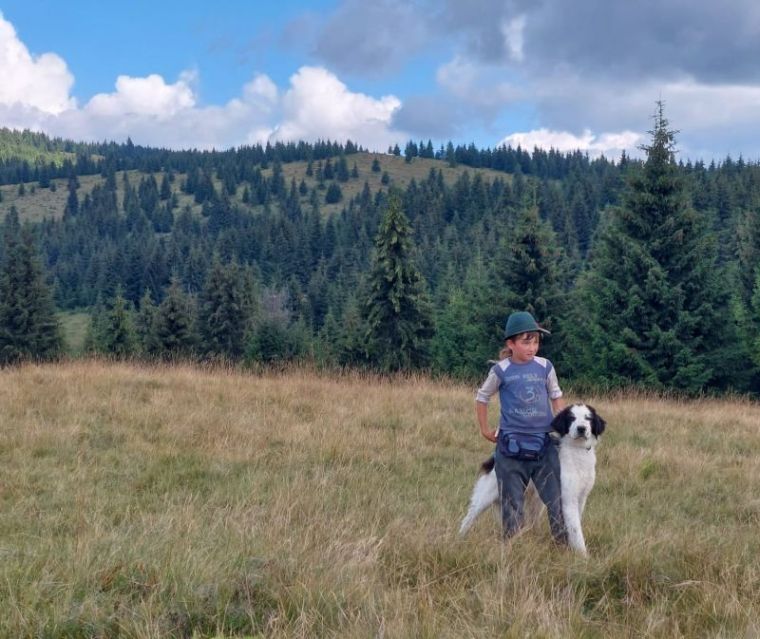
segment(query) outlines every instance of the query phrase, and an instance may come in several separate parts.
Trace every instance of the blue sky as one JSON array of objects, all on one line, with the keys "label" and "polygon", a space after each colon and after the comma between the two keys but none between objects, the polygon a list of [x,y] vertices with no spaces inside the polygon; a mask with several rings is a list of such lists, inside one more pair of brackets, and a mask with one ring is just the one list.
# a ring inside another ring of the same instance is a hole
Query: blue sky
[{"label": "blue sky", "polygon": [[0,126],[33,129],[76,140],[133,140],[138,143],[175,148],[217,148],[288,139],[351,139],[374,151],[411,139],[495,146],[502,143],[573,149],[615,157],[645,142],[657,99],[664,100],[683,158],[723,159],[726,155],[760,161],[760,4],[749,0],[708,3],[703,0],[416,0],[218,1],[214,3],[184,1],[0,0]]}]

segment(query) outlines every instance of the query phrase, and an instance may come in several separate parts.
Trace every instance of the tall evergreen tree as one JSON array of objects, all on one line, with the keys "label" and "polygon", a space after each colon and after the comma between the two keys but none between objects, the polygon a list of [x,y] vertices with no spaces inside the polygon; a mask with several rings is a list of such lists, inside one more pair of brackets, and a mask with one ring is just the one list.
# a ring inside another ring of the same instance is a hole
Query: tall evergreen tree
[{"label": "tall evergreen tree", "polygon": [[254,312],[253,303],[253,291],[246,280],[245,273],[236,263],[226,264],[215,258],[207,275],[206,281],[199,297],[199,329],[202,347],[206,355],[214,357],[226,357],[237,360],[244,354],[248,335],[253,319]]},{"label": "tall evergreen tree", "polygon": [[64,211],[64,220],[74,216],[76,216],[79,212],[79,202],[77,194],[78,181],[74,178],[70,178],[68,184],[68,195]]},{"label": "tall evergreen tree", "polygon": [[755,205],[744,212],[737,229],[738,258],[734,286],[734,314],[738,322],[741,339],[753,360],[755,377],[760,377],[760,329],[760,206]]},{"label": "tall evergreen tree", "polygon": [[540,220],[536,206],[529,206],[523,210],[514,228],[509,233],[502,246],[501,259],[495,260],[495,268],[493,300],[498,302],[498,306],[492,306],[496,312],[495,323],[501,325],[508,314],[515,311],[529,311],[542,326],[554,333],[541,347],[541,354],[555,361],[562,353],[562,333],[558,324],[564,314],[565,300],[560,286],[559,267],[559,254],[554,234],[549,223]]},{"label": "tall evergreen tree", "polygon": [[93,326],[95,333],[92,337],[92,344],[97,351],[119,359],[129,358],[137,352],[137,337],[132,314],[131,304],[124,297],[119,290],[115,297],[107,307],[102,307],[102,315],[94,321]]},{"label": "tall evergreen tree", "polygon": [[437,305],[436,330],[431,342],[432,366],[435,371],[449,376],[467,379],[481,378],[487,371],[488,361],[496,356],[502,345],[504,309],[498,307],[499,315],[495,317],[494,311],[495,307],[493,296],[494,287],[481,255],[476,255],[466,272],[463,280],[458,280],[453,270],[446,278],[442,288],[446,289],[445,299]]},{"label": "tall evergreen tree", "polygon": [[157,355],[164,359],[173,360],[187,358],[194,355],[198,342],[195,326],[195,310],[193,300],[183,289],[178,278],[173,277],[164,299],[158,307],[152,325],[153,330],[149,340],[154,346]]},{"label": "tall evergreen tree", "polygon": [[401,206],[401,199],[398,192],[392,191],[388,197],[387,208],[375,238],[375,249],[370,277],[370,292],[366,307],[366,347],[370,361],[382,370],[389,371],[425,366],[429,359],[429,341],[432,334],[432,311],[426,294],[424,280],[414,264],[412,230]]},{"label": "tall evergreen tree", "polygon": [[691,207],[675,161],[675,135],[664,116],[662,103],[658,103],[650,144],[642,147],[648,157],[641,171],[633,174],[621,207],[615,209],[593,252],[591,267],[579,289],[584,317],[576,318],[577,331],[575,344],[584,347],[585,360],[582,369],[594,372],[596,380],[618,385],[632,383],[654,388],[670,387],[687,392],[698,392],[711,383],[731,383],[724,375],[730,367],[717,365],[719,361],[735,361],[726,354],[737,344],[735,328],[729,312],[726,291],[719,284],[715,245],[702,219]]},{"label": "tall evergreen tree", "polygon": [[21,226],[16,209],[12,206],[3,224],[3,249],[0,264],[0,364],[11,364],[27,360],[48,360],[58,355],[62,347],[62,339],[59,324],[55,315],[52,294],[45,281],[34,237],[30,228]]}]

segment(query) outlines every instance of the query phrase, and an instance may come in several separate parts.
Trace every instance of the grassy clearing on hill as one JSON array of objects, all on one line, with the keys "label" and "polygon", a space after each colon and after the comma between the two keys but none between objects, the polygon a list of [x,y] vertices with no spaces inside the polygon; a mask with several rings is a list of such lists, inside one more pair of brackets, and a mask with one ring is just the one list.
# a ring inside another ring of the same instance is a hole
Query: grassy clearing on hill
[{"label": "grassy clearing on hill", "polygon": [[[424,158],[415,158],[408,164],[402,156],[371,153],[358,153],[347,156],[349,170],[356,164],[359,176],[344,183],[338,182],[343,194],[341,202],[334,204],[324,204],[325,191],[319,191],[322,212],[326,215],[340,212],[351,198],[360,194],[366,181],[373,193],[389,188],[381,182],[382,172],[387,172],[392,184],[404,189],[414,178],[418,182],[427,178],[431,169],[441,170],[446,183],[453,184],[466,170],[472,176],[479,174],[485,179],[491,181],[495,179],[512,180],[510,175],[488,169],[475,169],[463,166],[450,167],[447,162]],[[16,207],[22,220],[38,222],[47,217],[56,219],[62,217],[68,195],[67,180],[57,179],[55,191],[39,188],[35,182],[25,183],[25,195],[19,195],[17,184],[0,186],[0,220],[12,206]],[[317,178],[306,176],[307,162],[291,162],[283,165],[283,175],[289,189],[292,178],[298,186],[303,179],[309,189],[317,186]],[[178,197],[178,211],[189,205],[193,212],[199,215],[202,207],[194,202],[194,198],[182,192],[181,187],[186,178],[185,174],[176,174],[171,189]],[[77,192],[80,204],[96,185],[104,183],[100,175],[78,176],[80,185]],[[123,185],[124,171],[116,173],[118,206],[122,206],[124,192]],[[131,186],[137,188],[145,175],[138,171],[126,171]],[[242,201],[244,187],[241,183],[237,190],[235,201],[241,207],[248,208]],[[378,173],[372,172],[371,167],[375,157],[379,160],[382,171]],[[305,208],[310,206],[308,194],[301,197],[301,205]],[[163,171],[154,174],[159,186],[163,177]],[[263,171],[264,176],[271,177],[272,168]],[[217,190],[222,189],[220,180],[214,180]],[[253,210],[262,210],[262,206],[255,206]],[[315,173],[317,162],[313,162]]]},{"label": "grassy clearing on hill", "polygon": [[0,607],[0,637],[146,637],[241,636],[280,637],[755,637],[760,633],[760,406],[726,401],[679,402],[640,397],[615,399],[588,398],[610,424],[599,450],[598,482],[589,502],[585,527],[591,558],[586,561],[551,545],[547,524],[504,545],[495,516],[484,516],[464,541],[455,535],[479,464],[490,451],[475,429],[472,387],[417,379],[384,380],[358,376],[330,377],[302,371],[259,375],[184,367],[158,367],[81,361],[0,370]]}]

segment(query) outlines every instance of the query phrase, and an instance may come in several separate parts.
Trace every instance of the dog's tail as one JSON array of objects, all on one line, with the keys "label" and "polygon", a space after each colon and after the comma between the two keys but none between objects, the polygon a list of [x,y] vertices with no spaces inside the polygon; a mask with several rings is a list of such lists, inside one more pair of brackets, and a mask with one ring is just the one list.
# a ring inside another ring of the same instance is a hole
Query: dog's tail
[{"label": "dog's tail", "polygon": [[495,476],[492,472],[495,464],[493,456],[481,465],[481,473],[475,484],[471,497],[468,511],[461,523],[459,532],[460,536],[465,535],[477,517],[482,512],[498,499],[498,486]]}]

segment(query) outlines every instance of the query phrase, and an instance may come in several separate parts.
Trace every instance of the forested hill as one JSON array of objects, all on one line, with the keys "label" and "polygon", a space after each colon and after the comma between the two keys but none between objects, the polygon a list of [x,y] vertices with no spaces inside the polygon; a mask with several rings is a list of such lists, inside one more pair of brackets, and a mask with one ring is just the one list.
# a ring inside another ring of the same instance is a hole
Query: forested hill
[{"label": "forested hill", "polygon": [[[383,154],[369,153],[353,143],[295,143],[245,147],[226,151],[175,151],[115,143],[85,144],[50,139],[43,135],[0,130],[0,218],[15,219],[28,223],[42,258],[42,271],[57,310],[85,310],[94,317],[88,347],[113,353],[160,356],[168,338],[177,354],[263,360],[304,357],[341,365],[372,365],[372,326],[383,322],[372,310],[382,266],[376,258],[384,231],[409,240],[400,259],[411,274],[408,305],[424,309],[413,340],[415,355],[383,363],[384,368],[424,367],[451,375],[478,378],[501,345],[500,330],[509,309],[528,308],[554,330],[544,349],[564,375],[597,383],[633,383],[694,391],[716,388],[756,389],[760,347],[750,338],[753,322],[760,322],[759,231],[760,165],[728,159],[720,163],[674,163],[668,140],[665,177],[675,185],[662,202],[678,201],[676,209],[648,219],[649,229],[622,229],[624,246],[615,248],[611,237],[644,188],[659,189],[643,161],[592,159],[581,153],[449,145],[435,149],[430,142],[412,142]],[[737,376],[709,368],[690,359],[669,373],[666,361],[650,370],[646,350],[659,350],[669,362],[679,357],[684,339],[709,340],[689,303],[698,288],[711,291],[716,277],[724,293],[699,302],[724,319],[714,330],[737,337],[736,355],[748,363]],[[659,285],[675,294],[679,317],[687,317],[690,328],[656,318],[629,305],[620,313],[650,318],[620,352],[597,333],[578,333],[578,308],[598,304],[612,311],[626,292],[645,309],[667,304],[668,293],[652,291]],[[618,288],[588,298],[592,281],[599,288],[605,258],[618,265],[602,279]],[[711,284],[668,280],[686,264]],[[654,267],[625,252],[639,241],[655,258]],[[170,327],[156,318],[169,312],[187,317]],[[688,252],[671,263],[657,252]],[[226,302],[237,310],[222,321],[218,315]],[[662,231],[682,240],[662,248]],[[215,321],[236,334],[216,335]],[[592,343],[596,353],[578,348],[581,341]],[[119,320],[126,335],[113,341]],[[395,222],[387,221],[393,208],[401,214]],[[1,258],[9,264],[7,240]],[[584,371],[577,371],[578,358],[586,362]]]}]

